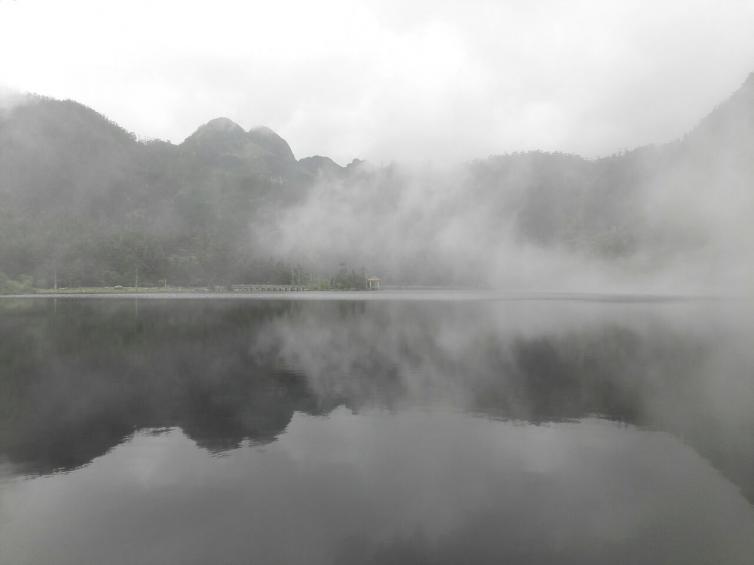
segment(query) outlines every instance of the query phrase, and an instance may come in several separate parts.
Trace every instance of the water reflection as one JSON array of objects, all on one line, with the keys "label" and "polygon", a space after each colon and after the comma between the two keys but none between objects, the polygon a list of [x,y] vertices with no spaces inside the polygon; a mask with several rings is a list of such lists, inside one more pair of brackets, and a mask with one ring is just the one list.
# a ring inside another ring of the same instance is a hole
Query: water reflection
[{"label": "water reflection", "polygon": [[[754,501],[754,317],[748,304],[674,303],[670,304],[534,302],[363,302],[141,301],[137,314],[130,301],[0,301],[0,459],[8,470],[0,494],[0,543],[18,563],[130,562],[137,544],[141,562],[436,563],[528,562],[605,563],[619,557],[630,563],[750,563],[754,546],[752,508],[743,495]],[[81,468],[74,473],[27,479],[18,478]],[[53,559],[62,538],[70,550]]]}]

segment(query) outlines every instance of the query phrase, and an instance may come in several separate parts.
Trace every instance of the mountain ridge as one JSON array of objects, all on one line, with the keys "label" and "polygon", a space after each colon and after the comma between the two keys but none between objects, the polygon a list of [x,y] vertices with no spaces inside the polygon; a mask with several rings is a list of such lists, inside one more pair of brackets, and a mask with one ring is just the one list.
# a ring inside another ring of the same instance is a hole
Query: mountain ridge
[{"label": "mountain ridge", "polygon": [[[124,284],[138,268],[143,280],[165,280],[195,284],[288,280],[296,261],[333,266],[344,259],[366,263],[401,280],[436,282],[439,272],[453,280],[453,269],[442,267],[458,250],[432,248],[432,241],[450,224],[471,231],[484,229],[489,253],[496,253],[494,242],[565,250],[570,254],[612,262],[641,257],[657,265],[678,254],[695,253],[709,243],[706,223],[716,194],[747,203],[754,172],[754,72],[740,87],[678,140],[593,159],[566,153],[528,152],[493,156],[462,164],[459,193],[449,179],[421,179],[397,166],[365,167],[357,159],[344,168],[323,155],[297,159],[287,141],[263,125],[247,129],[227,118],[216,118],[201,125],[181,143],[141,139],[90,108],[76,102],[32,96],[0,113],[0,271],[14,278],[26,273],[42,286],[54,271],[65,284]],[[322,215],[313,226],[322,237],[298,236],[300,220],[289,220],[310,210]],[[674,214],[673,205],[699,201],[699,194],[710,195],[696,216]],[[370,244],[358,233],[383,233],[382,239]],[[446,188],[428,199],[427,182]],[[407,201],[425,208],[407,213],[402,203]],[[480,256],[469,269],[486,270]]]},{"label": "mountain ridge", "polygon": [[[94,109],[72,99],[57,99],[39,94],[23,93],[17,95],[15,102],[5,110],[6,115],[26,106],[41,104],[55,104],[78,108],[78,112],[87,113],[104,121],[135,141],[143,144],[157,142],[179,147],[206,131],[245,134],[256,142],[270,143],[264,139],[274,139],[274,144],[285,144],[287,152],[293,153],[288,142],[272,129],[263,125],[254,126],[246,130],[238,123],[224,116],[219,116],[201,124],[181,142],[177,143],[157,138],[142,138],[119,125]],[[619,154],[680,141],[692,134],[706,122],[714,119],[725,105],[747,97],[746,103],[751,110],[750,114],[754,117],[754,70],[747,76],[739,88],[694,125],[690,125],[686,134],[675,140],[639,145],[631,149],[590,158],[572,152],[552,151],[546,153],[564,154],[576,156],[586,160],[595,160],[611,158]],[[512,153],[491,153],[489,157],[497,157],[507,155]],[[0,113],[0,128],[6,119]],[[305,156],[301,159],[322,157],[319,155]],[[529,150],[522,153],[543,152],[538,150]],[[512,154],[520,154],[520,151]]]}]

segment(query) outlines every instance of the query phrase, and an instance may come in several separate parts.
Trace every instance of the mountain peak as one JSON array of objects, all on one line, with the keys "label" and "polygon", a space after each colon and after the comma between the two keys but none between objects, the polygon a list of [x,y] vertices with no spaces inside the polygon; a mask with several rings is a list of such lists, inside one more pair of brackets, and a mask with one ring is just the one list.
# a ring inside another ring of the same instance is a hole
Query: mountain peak
[{"label": "mountain peak", "polygon": [[234,147],[240,146],[245,138],[246,134],[242,127],[230,119],[223,117],[219,117],[209,121],[198,128],[188,137],[182,143],[191,146],[215,146],[224,150]]},{"label": "mountain peak", "polygon": [[243,132],[243,128],[231,119],[224,117],[219,117],[211,120],[199,127],[197,131],[203,130],[217,132]]},{"label": "mountain peak", "polygon": [[[135,136],[91,108],[72,100],[61,100],[30,94],[20,94],[0,104],[0,117],[5,123],[8,134],[20,135],[23,130],[29,134],[18,139],[35,139],[35,143],[40,144],[47,142],[53,143],[61,139],[78,139],[77,144],[83,139],[97,140],[92,143],[101,148],[106,144],[127,145],[135,142]],[[38,140],[35,135],[41,136]]]},{"label": "mountain peak", "polygon": [[300,159],[298,163],[300,167],[311,175],[317,175],[321,174],[326,175],[337,175],[346,170],[328,157],[316,155]]},{"label": "mountain peak", "polygon": [[250,129],[249,133],[253,135],[257,135],[266,137],[281,138],[275,131],[270,128],[266,126],[257,126]]},{"label": "mountain peak", "polygon": [[272,154],[280,157],[287,161],[295,161],[294,155],[288,143],[279,135],[271,129],[265,126],[258,126],[249,130],[248,136],[251,141],[265,150]]}]

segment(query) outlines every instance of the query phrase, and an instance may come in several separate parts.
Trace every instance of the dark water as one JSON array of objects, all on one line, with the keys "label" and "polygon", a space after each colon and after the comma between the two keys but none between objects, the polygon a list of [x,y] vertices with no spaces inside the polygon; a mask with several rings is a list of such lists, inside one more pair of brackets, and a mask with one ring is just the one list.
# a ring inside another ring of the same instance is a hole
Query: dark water
[{"label": "dark water", "polygon": [[0,564],[368,564],[502,564],[754,564],[754,308],[747,302],[665,302],[445,300],[367,301],[0,299]]}]

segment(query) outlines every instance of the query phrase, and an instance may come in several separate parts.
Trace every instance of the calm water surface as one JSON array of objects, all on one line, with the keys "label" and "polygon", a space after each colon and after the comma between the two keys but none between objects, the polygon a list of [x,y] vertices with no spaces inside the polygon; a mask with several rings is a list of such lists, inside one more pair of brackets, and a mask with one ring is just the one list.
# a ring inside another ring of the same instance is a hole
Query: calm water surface
[{"label": "calm water surface", "polygon": [[423,299],[338,300],[0,299],[0,564],[473,564],[754,564],[754,306],[745,301],[510,300],[424,295]]}]

